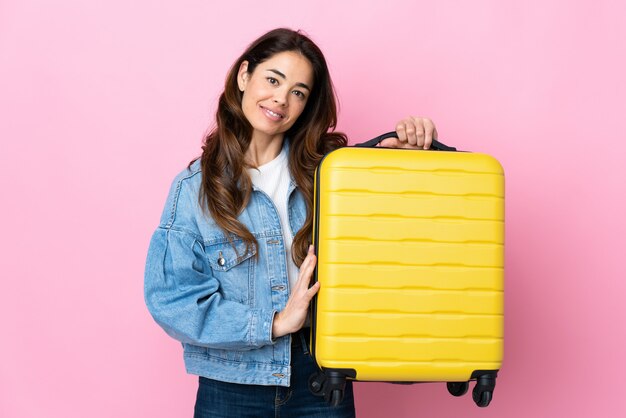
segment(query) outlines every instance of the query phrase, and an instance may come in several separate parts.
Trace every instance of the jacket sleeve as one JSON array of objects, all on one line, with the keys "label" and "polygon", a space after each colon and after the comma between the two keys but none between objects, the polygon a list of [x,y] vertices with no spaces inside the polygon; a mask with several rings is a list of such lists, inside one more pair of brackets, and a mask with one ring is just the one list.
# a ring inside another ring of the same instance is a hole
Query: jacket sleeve
[{"label": "jacket sleeve", "polygon": [[[179,225],[185,223],[185,214],[178,213],[188,206],[180,203],[181,185],[175,183],[171,192],[164,213],[164,220],[154,233],[149,246],[144,281],[145,302],[155,321],[172,337],[182,342],[206,347],[239,350],[249,350],[273,343],[271,333],[275,310],[255,309],[246,304],[224,299],[221,295],[219,281],[214,278],[204,252],[204,246],[200,236],[195,234],[191,225]],[[169,213],[177,222],[166,221],[165,217]]]}]

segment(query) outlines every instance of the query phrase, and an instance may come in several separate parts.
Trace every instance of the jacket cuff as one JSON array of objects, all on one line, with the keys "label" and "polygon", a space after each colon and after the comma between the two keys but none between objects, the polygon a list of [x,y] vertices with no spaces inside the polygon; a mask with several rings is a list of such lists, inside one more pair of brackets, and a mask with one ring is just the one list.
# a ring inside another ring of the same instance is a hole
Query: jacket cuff
[{"label": "jacket cuff", "polygon": [[258,310],[253,312],[250,330],[251,343],[255,346],[260,347],[265,345],[274,344],[276,340],[272,339],[272,330],[274,318],[277,312],[276,310]]}]

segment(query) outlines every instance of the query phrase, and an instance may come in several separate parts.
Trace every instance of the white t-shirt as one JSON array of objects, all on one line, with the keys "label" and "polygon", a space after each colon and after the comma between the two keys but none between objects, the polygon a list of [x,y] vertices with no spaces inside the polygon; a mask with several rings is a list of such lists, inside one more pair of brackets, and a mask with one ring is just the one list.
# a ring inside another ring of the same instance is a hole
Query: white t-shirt
[{"label": "white t-shirt", "polygon": [[278,210],[284,241],[286,247],[287,263],[287,271],[290,289],[293,289],[298,277],[299,270],[292,259],[292,249],[293,235],[289,225],[288,216],[287,194],[290,182],[290,177],[288,165],[288,148],[284,146],[278,156],[273,160],[255,169],[247,169],[253,184],[257,188],[261,190],[269,196]]}]

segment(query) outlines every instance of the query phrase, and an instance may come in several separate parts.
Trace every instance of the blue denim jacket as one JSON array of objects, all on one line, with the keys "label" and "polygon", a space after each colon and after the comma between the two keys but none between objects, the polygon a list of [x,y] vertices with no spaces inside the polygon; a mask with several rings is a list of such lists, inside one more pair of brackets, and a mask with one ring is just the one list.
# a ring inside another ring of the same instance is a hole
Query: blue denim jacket
[{"label": "blue denim jacket", "polygon": [[[150,242],[145,273],[145,301],[155,321],[172,337],[183,343],[186,372],[217,380],[235,383],[288,386],[290,381],[290,335],[272,340],[272,324],[275,313],[284,309],[290,293],[286,262],[286,252],[278,212],[270,198],[262,191],[253,189],[249,203],[238,219],[252,232],[258,242],[258,248],[246,254],[244,242],[235,239],[236,253],[220,228],[199,206],[198,197],[202,176],[198,160],[191,167],[178,175],[173,182],[159,225]],[[304,223],[306,215],[306,206],[304,198],[291,178],[288,194],[289,223],[294,236]]]}]

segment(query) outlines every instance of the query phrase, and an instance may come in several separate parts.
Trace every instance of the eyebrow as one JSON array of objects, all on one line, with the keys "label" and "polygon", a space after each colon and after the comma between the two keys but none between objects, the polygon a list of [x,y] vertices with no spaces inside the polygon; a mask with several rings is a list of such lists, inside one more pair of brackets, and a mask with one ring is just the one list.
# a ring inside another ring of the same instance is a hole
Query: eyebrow
[{"label": "eyebrow", "polygon": [[[285,75],[281,72],[279,70],[273,69],[269,69],[267,70],[276,74],[286,80],[287,79]],[[295,84],[298,86],[304,88],[310,91],[311,91],[311,88],[307,85],[304,83],[299,82]]]}]

